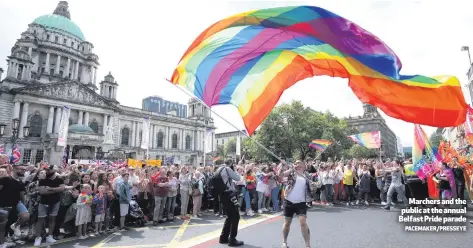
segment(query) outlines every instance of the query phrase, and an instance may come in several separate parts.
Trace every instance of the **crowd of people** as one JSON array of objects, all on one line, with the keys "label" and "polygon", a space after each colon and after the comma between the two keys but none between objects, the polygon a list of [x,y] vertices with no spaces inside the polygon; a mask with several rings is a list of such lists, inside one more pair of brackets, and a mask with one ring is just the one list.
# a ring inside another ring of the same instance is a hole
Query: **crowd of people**
[{"label": "crowd of people", "polygon": [[[155,226],[178,219],[187,220],[191,218],[206,218],[205,211],[211,211],[215,216],[223,218],[228,215],[222,195],[215,192],[212,178],[221,171],[219,166],[205,166],[171,165],[151,168],[144,163],[140,168],[128,167],[115,168],[96,164],[70,164],[66,166],[49,165],[45,162],[36,165],[3,163],[0,167],[0,239],[0,248],[12,247],[17,240],[32,240],[37,247],[43,242],[51,244],[67,236],[76,236],[81,239],[98,236],[121,229],[126,231],[130,225],[141,225],[147,222]],[[283,228],[283,246],[287,245],[286,241],[292,216],[298,215],[304,238],[308,248],[310,245],[310,237],[305,218],[308,206],[316,204],[328,205],[343,204],[349,206],[380,201],[388,211],[398,201],[408,204],[406,196],[424,199],[428,197],[427,185],[414,175],[406,175],[403,168],[404,164],[398,161],[390,161],[380,162],[373,159],[331,161],[322,162],[310,159],[292,164],[283,162],[279,164],[247,163],[241,162],[235,165],[228,161],[226,166],[239,175],[240,180],[231,180],[235,186],[238,214],[250,216],[257,214],[278,212],[283,210],[286,218]],[[465,190],[465,183],[460,165],[442,165],[438,178],[442,198],[462,197]],[[142,216],[130,214],[136,205]],[[220,239],[221,243],[228,243],[227,236]],[[235,247],[243,243],[233,242]],[[226,178],[239,178],[227,175]]]}]

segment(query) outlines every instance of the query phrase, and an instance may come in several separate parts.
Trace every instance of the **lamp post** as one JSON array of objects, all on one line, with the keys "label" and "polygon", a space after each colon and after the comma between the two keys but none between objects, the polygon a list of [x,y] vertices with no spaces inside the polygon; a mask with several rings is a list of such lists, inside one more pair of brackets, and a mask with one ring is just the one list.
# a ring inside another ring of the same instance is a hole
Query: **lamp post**
[{"label": "lamp post", "polygon": [[470,53],[469,48],[468,46],[462,46],[461,49],[461,51],[467,51],[469,59],[470,65],[471,67],[472,63],[471,57]]},{"label": "lamp post", "polygon": [[[10,137],[10,141],[12,144],[12,153],[13,151],[13,150],[19,137],[19,128],[20,121],[18,118],[14,118],[12,121],[12,136]],[[29,126],[25,126],[24,128],[23,126],[23,131],[24,137],[28,137],[30,132],[30,128]],[[10,163],[13,163],[13,155],[10,160]],[[6,127],[3,127],[3,131],[5,128]]]}]

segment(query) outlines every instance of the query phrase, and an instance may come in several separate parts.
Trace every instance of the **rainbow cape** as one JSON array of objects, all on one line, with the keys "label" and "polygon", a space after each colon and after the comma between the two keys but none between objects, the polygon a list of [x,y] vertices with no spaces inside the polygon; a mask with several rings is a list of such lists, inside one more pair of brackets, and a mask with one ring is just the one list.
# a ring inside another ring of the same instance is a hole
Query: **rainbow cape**
[{"label": "rainbow cape", "polygon": [[312,143],[309,143],[309,146],[318,150],[322,152],[329,146],[332,144],[332,141],[321,139],[315,139],[310,142]]},{"label": "rainbow cape", "polygon": [[361,146],[363,146],[370,149],[375,149],[380,148],[381,144],[381,135],[380,131],[376,131],[372,132],[369,132],[352,135],[348,136],[349,140],[350,139]]},{"label": "rainbow cape", "polygon": [[458,78],[449,76],[428,77],[417,75],[400,75],[402,65],[400,59],[385,43],[375,36],[354,23],[334,13],[318,7],[308,6],[293,6],[249,11],[226,18],[214,24],[201,33],[186,51],[174,72],[170,81],[188,90],[209,106],[224,104],[231,104],[237,107],[250,136],[271,111],[284,91],[302,79],[322,75],[349,79],[349,86],[361,101],[374,105],[390,116],[408,122],[440,127],[457,126],[464,123],[467,107]]}]

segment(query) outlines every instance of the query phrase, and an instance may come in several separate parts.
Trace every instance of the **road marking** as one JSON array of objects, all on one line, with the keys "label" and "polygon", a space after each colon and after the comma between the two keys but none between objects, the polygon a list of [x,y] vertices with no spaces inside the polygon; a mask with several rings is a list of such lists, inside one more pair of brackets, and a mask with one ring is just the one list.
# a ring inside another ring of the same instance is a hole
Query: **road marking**
[{"label": "road marking", "polygon": [[[168,247],[168,244],[148,244],[146,245],[134,245],[131,247],[136,248],[155,248]],[[129,248],[130,246],[131,245],[128,245],[124,246],[105,246],[102,248]]]},{"label": "road marking", "polygon": [[186,220],[177,231],[172,240],[168,245],[168,247],[178,247],[176,246],[180,241],[180,240],[184,234],[189,224],[190,220]]},{"label": "road marking", "polygon": [[[42,245],[38,247],[48,247],[52,245],[55,245],[64,243],[76,240],[78,238],[74,237],[70,237],[72,238],[67,238],[59,240],[57,240],[54,244],[46,243],[40,244]],[[27,248],[35,248],[35,246],[31,245],[32,246],[27,246]]]},{"label": "road marking", "polygon": [[91,247],[94,248],[100,248],[102,247],[112,239],[115,237],[122,235],[119,233],[114,233],[109,236],[108,236],[95,245]]},{"label": "road marking", "polygon": [[[184,241],[180,242],[178,247],[192,247],[197,246],[202,243],[210,241],[219,237],[221,233],[221,229],[217,229],[217,230],[197,236]],[[239,225],[238,231],[239,230],[250,227],[268,220],[276,218],[282,215],[282,213],[277,213],[279,214],[271,215],[260,215],[262,216],[256,218],[250,219],[244,223],[240,223],[244,225]]]}]

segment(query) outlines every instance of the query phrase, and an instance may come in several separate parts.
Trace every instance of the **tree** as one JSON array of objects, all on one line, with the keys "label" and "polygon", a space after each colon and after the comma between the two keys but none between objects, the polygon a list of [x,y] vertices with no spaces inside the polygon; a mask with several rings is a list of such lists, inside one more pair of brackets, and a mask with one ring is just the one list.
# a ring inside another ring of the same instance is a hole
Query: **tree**
[{"label": "tree", "polygon": [[232,138],[228,140],[225,144],[224,151],[225,149],[225,154],[227,155],[231,154],[235,154],[236,152],[236,138]]},{"label": "tree", "polygon": [[375,157],[377,156],[376,152],[377,151],[373,149],[369,149],[365,147],[355,144],[349,149],[348,154],[353,158],[370,158]]},{"label": "tree", "polygon": [[217,156],[223,157],[222,158],[222,159],[226,158],[227,155],[224,145],[217,145]]},{"label": "tree", "polygon": [[[330,112],[324,113],[318,112],[306,107],[299,101],[294,101],[289,104],[282,104],[274,109],[262,124],[254,138],[277,155],[283,158],[303,159],[316,156],[316,150],[307,146],[312,139],[320,138],[335,141],[324,153],[325,156],[337,157],[341,157],[345,149],[349,149],[352,143],[345,137],[353,132],[347,126],[345,120],[337,118]],[[252,155],[257,155],[263,157],[259,152],[264,149],[252,150]],[[276,160],[266,152],[265,153],[268,159]]]},{"label": "tree", "polygon": [[434,147],[438,147],[440,145],[441,141],[445,140],[444,139],[442,135],[437,132],[433,132],[435,133],[432,133],[429,139],[429,141],[433,148]]}]

